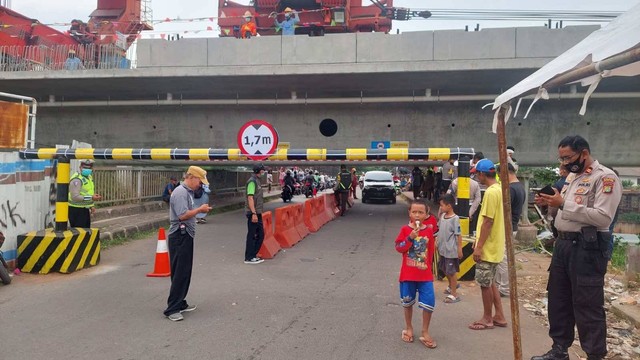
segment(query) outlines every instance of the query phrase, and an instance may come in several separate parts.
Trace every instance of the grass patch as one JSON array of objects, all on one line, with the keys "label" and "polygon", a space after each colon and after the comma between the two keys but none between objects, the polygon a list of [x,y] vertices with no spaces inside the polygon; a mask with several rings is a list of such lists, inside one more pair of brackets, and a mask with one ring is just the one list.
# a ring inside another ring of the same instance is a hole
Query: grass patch
[{"label": "grass patch", "polygon": [[618,238],[614,238],[614,245],[611,260],[611,264],[614,268],[622,270],[626,269],[627,255],[627,250],[628,244],[621,242]]},{"label": "grass patch", "polygon": [[101,240],[101,249],[103,250],[108,249],[112,247],[122,245],[128,242],[146,238],[157,234],[157,229],[152,229],[154,230],[149,230],[137,232],[125,237],[121,236],[116,236],[111,239],[105,240]]}]

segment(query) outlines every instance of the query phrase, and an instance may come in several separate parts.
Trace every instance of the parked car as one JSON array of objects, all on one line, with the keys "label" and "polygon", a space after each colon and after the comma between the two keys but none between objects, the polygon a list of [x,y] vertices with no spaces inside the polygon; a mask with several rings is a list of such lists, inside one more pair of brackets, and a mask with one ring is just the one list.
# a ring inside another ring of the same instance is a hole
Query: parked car
[{"label": "parked car", "polygon": [[362,202],[365,203],[371,200],[388,200],[395,204],[396,202],[396,196],[395,185],[391,173],[384,171],[370,171],[365,174],[364,181],[364,186],[362,190]]}]

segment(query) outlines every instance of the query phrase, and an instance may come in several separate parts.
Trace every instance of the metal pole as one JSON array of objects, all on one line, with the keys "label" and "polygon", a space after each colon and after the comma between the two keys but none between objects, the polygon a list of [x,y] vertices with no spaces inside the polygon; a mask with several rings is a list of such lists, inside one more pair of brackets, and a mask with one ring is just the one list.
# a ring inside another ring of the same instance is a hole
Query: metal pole
[{"label": "metal pole", "polygon": [[460,218],[461,232],[463,236],[468,236],[472,229],[469,229],[470,220],[470,216],[469,212],[470,208],[470,162],[473,156],[469,155],[463,155],[458,158],[457,198],[458,200],[458,209]]},{"label": "metal pole", "polygon": [[500,164],[500,176],[502,189],[506,250],[506,254],[508,261],[508,266],[510,293],[510,302],[514,356],[514,360],[522,360],[521,333],[520,329],[519,306],[517,287],[517,282],[515,265],[514,250],[512,239],[511,208],[511,203],[508,176],[508,167],[505,122],[505,117],[506,109],[504,105],[499,109],[497,130],[499,158]]},{"label": "metal pole", "polygon": [[70,176],[70,160],[65,157],[59,157],[57,167],[57,191],[56,200],[55,231],[67,231],[68,213],[69,208],[68,203],[68,199]]}]

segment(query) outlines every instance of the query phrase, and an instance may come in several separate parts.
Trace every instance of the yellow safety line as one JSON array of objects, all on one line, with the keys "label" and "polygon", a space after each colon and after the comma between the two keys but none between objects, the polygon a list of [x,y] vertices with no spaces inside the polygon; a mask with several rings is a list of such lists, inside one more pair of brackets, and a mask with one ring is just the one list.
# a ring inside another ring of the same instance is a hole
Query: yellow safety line
[{"label": "yellow safety line", "polygon": [[76,148],[75,150],[75,154],[76,158],[85,159],[94,159],[94,150],[96,149],[90,148]]},{"label": "yellow safety line", "polygon": [[390,148],[388,149],[387,150],[387,159],[390,160],[407,160],[408,158],[408,148]]},{"label": "yellow safety line", "polygon": [[351,149],[346,149],[346,156],[347,160],[366,160],[367,156],[367,149],[365,148],[355,148]]},{"label": "yellow safety line", "polygon": [[[96,237],[92,235],[92,237],[85,240],[89,243],[88,244],[85,248],[79,263],[77,269],[83,269],[94,242]],[[83,238],[84,241],[86,237],[87,237],[87,235],[85,231]],[[91,230],[91,234],[95,233],[93,232],[95,231]]]},{"label": "yellow safety line", "polygon": [[60,270],[61,273],[68,273],[69,267],[74,259],[83,239],[85,231],[81,228],[75,228],[79,233],[77,238],[72,248],[70,253],[67,256]]},{"label": "yellow safety line", "polygon": [[25,265],[22,270],[26,272],[30,272],[34,266],[43,254],[54,239],[56,235],[52,232],[47,233],[43,236],[41,241],[36,248]]},{"label": "yellow safety line", "polygon": [[209,160],[209,149],[190,149],[189,152],[189,158],[192,160]]},{"label": "yellow safety line", "polygon": [[465,177],[460,176],[458,177],[457,192],[457,197],[460,199],[470,199],[470,179],[469,177]]},{"label": "yellow safety line", "polygon": [[150,154],[152,159],[155,160],[170,160],[171,158],[171,149],[153,148],[155,149],[151,149]]},{"label": "yellow safety line", "polygon": [[22,254],[24,251],[29,245],[37,234],[37,233],[35,230],[34,232],[30,232],[25,235],[27,236],[24,240],[18,249],[18,255]]},{"label": "yellow safety line", "polygon": [[428,159],[433,161],[434,160],[448,161],[450,157],[450,148],[429,148],[428,151]]},{"label": "yellow safety line", "polygon": [[[97,264],[97,260],[101,250],[100,246],[102,245],[99,243],[96,248],[94,252],[90,261],[90,265],[95,265]],[[92,229],[92,234],[91,239],[92,241],[97,237],[99,230],[97,229]],[[97,241],[100,242],[99,238]]]},{"label": "yellow safety line", "polygon": [[326,160],[326,149],[307,149],[307,159],[310,160]]},{"label": "yellow safety line", "polygon": [[112,149],[112,158],[115,160],[131,160],[133,157],[133,153],[132,155],[133,149],[131,148],[123,148],[119,149],[116,148]]},{"label": "yellow safety line", "polygon": [[63,253],[64,253],[67,248],[70,241],[73,235],[70,231],[64,231],[64,238],[62,242],[58,245],[56,249],[47,260],[43,267],[41,269],[39,273],[44,274],[49,273],[51,269],[55,264]]},{"label": "yellow safety line", "polygon": [[277,149],[275,154],[268,159],[269,160],[287,160],[288,149],[284,148],[282,149],[278,148],[280,149]]}]

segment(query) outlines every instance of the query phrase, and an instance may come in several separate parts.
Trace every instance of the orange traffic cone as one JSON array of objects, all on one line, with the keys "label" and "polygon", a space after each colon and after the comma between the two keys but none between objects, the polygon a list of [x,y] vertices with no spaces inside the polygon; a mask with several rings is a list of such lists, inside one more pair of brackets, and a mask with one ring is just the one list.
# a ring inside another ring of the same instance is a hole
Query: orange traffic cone
[{"label": "orange traffic cone", "polygon": [[164,227],[159,229],[157,248],[156,253],[155,264],[153,272],[147,274],[147,277],[167,277],[171,275],[169,256],[168,249]]}]

